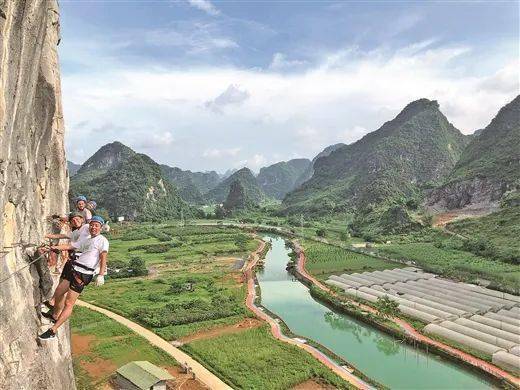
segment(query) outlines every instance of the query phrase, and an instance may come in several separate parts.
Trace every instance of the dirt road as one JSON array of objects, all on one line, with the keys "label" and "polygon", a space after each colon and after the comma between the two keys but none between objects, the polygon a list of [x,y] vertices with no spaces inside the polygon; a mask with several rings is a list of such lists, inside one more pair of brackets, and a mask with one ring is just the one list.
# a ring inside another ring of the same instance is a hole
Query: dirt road
[{"label": "dirt road", "polygon": [[197,378],[200,381],[211,389],[231,389],[231,388],[203,366],[191,357],[182,351],[174,347],[165,340],[147,329],[121,316],[106,309],[78,300],[77,305],[96,311],[105,315],[124,325],[146,339],[153,345],[161,349],[175,359],[178,363],[187,363],[188,366],[191,367]]}]

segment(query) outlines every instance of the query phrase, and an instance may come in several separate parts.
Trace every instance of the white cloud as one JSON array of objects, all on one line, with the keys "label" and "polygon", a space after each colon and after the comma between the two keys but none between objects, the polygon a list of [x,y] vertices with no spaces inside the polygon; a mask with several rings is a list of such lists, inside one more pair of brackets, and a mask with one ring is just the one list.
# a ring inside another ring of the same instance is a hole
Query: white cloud
[{"label": "white cloud", "polygon": [[220,14],[220,11],[208,0],[188,0],[189,5],[203,11],[212,16],[216,16]]},{"label": "white cloud", "polygon": [[225,91],[224,91],[215,98],[209,101],[205,102],[205,107],[219,113],[220,113],[223,107],[230,105],[237,105],[242,103],[250,97],[249,91],[241,89],[239,85],[230,84]]},{"label": "white cloud", "polygon": [[275,70],[289,69],[302,66],[307,64],[307,61],[299,60],[289,60],[285,54],[277,52],[273,56],[273,58],[269,67],[270,69]]},{"label": "white cloud", "polygon": [[237,156],[241,149],[242,148],[235,148],[221,149],[214,148],[210,149],[207,149],[204,151],[202,156],[208,158],[221,158],[232,157]]},{"label": "white cloud", "polygon": [[220,30],[220,26],[216,23],[210,22],[206,23],[202,22],[191,22],[182,21],[172,23],[168,28],[164,28],[146,31],[142,33],[142,37],[138,37],[135,39],[143,39],[145,44],[153,46],[166,47],[176,47],[185,49],[187,54],[198,54],[207,52],[238,48],[239,46],[233,39],[227,36]]},{"label": "white cloud", "polygon": [[255,154],[251,157],[247,159],[236,162],[234,165],[235,168],[247,167],[256,173],[263,167],[269,165],[267,158],[262,154]]},{"label": "white cloud", "polygon": [[[473,72],[476,52],[472,47],[436,47],[434,41],[426,41],[393,53],[384,48],[365,53],[356,48],[348,48],[340,52],[326,54],[318,64],[304,72],[290,73],[226,67],[161,68],[136,66],[123,68],[119,67],[63,75],[63,98],[67,128],[67,143],[69,152],[79,145],[90,155],[100,146],[115,137],[125,143],[143,146],[142,139],[152,143],[157,139],[162,146],[145,150],[157,161],[192,169],[215,169],[223,171],[238,162],[244,162],[254,169],[263,161],[274,162],[274,156],[301,156],[310,157],[327,145],[339,142],[352,142],[391,119],[409,102],[423,97],[438,100],[442,111],[455,126],[466,133],[485,127],[502,106],[518,94],[517,59]],[[93,129],[100,128],[106,123],[114,123],[121,127],[116,131],[98,132],[86,146],[83,137]],[[164,133],[174,129],[176,139],[164,142]]]}]

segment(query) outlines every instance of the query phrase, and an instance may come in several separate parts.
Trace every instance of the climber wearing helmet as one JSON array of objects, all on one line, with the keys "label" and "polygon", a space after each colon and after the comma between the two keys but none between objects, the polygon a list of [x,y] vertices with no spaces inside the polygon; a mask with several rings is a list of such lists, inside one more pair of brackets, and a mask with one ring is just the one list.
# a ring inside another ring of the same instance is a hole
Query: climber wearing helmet
[{"label": "climber wearing helmet", "polygon": [[83,214],[84,219],[86,223],[89,223],[91,218],[92,218],[92,214],[90,210],[86,207],[87,205],[87,199],[85,196],[79,195],[81,196],[76,197],[75,202],[77,211]]},{"label": "climber wearing helmet", "polygon": [[60,282],[54,293],[53,297],[55,304],[52,310],[46,313],[42,312],[42,315],[53,322],[53,326],[45,332],[38,336],[40,340],[47,340],[55,338],[56,333],[59,327],[69,318],[72,313],[73,307],[77,299],[85,286],[89,284],[93,279],[95,270],[99,265],[100,271],[96,278],[96,285],[101,287],[104,283],[104,278],[107,268],[107,256],[109,245],[108,240],[100,234],[104,221],[102,217],[98,216],[93,216],[89,224],[89,236],[85,238],[63,245],[51,246],[49,250],[77,250],[81,253],[76,260],[67,262],[62,272]]},{"label": "climber wearing helmet", "polygon": [[89,200],[86,204],[86,208],[89,210],[93,213],[95,210],[97,206],[97,203],[93,200]]},{"label": "climber wearing helmet", "polygon": [[[72,241],[77,241],[88,236],[89,234],[89,226],[84,224],[84,217],[82,213],[76,212],[71,212],[68,217],[68,223],[70,227],[71,233],[69,234],[58,233],[56,234],[47,234],[44,238],[51,239],[69,239]],[[52,266],[57,264],[57,254],[54,250],[49,252],[48,264]],[[41,255],[43,252],[42,248],[38,249]]]}]

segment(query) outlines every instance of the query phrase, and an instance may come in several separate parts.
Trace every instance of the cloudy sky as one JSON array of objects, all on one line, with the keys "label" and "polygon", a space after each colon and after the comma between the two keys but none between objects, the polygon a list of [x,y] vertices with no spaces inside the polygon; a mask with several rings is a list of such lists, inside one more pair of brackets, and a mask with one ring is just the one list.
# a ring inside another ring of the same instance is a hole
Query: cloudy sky
[{"label": "cloudy sky", "polygon": [[207,0],[121,1],[62,0],[60,56],[68,159],[80,164],[105,143],[118,140],[162,163],[187,169],[223,171],[245,165],[254,170],[274,162],[299,157],[311,158],[326,146],[338,142],[351,143],[391,119],[409,102],[423,97],[438,100],[442,111],[454,125],[466,134],[486,126],[500,108],[519,93],[519,1],[270,1],[211,1]]}]

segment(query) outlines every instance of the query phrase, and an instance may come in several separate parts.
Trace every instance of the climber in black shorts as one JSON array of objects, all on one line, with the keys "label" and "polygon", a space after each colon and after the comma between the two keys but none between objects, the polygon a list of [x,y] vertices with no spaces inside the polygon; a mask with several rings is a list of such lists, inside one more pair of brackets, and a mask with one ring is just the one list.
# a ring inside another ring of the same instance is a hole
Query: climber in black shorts
[{"label": "climber in black shorts", "polygon": [[93,216],[89,224],[89,236],[78,241],[73,241],[69,244],[51,246],[49,250],[77,250],[81,253],[77,259],[67,262],[63,270],[60,282],[54,293],[53,299],[55,303],[53,308],[48,312],[42,312],[42,316],[48,318],[54,325],[45,332],[38,336],[40,340],[47,340],[54,339],[58,328],[69,318],[72,313],[73,307],[83,288],[93,280],[96,268],[99,266],[99,273],[96,277],[96,285],[101,287],[104,283],[104,278],[107,268],[107,256],[109,245],[108,240],[100,234],[101,229],[104,222],[103,218],[97,216]]}]

